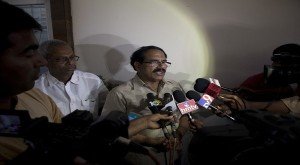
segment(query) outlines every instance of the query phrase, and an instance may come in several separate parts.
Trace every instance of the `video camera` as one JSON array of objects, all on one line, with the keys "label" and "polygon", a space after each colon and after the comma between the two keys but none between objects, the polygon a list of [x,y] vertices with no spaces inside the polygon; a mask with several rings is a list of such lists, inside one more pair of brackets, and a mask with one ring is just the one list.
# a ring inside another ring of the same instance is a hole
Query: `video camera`
[{"label": "video camera", "polygon": [[89,111],[81,110],[77,110],[62,118],[62,123],[49,123],[47,117],[41,117],[33,119],[30,118],[28,111],[24,110],[0,110],[0,136],[20,137],[23,138],[28,145],[28,149],[24,153],[20,154],[17,158],[11,161],[10,164],[21,164],[25,162],[32,164],[72,164],[75,157],[79,156],[90,162],[95,163],[109,164],[115,161],[120,161],[127,151],[126,147],[115,143],[115,139],[120,136],[128,137],[128,133],[127,129],[129,124],[128,117],[123,113],[115,111],[107,116],[107,118],[101,121],[93,121],[93,116]]},{"label": "video camera", "polygon": [[264,75],[265,83],[270,85],[277,86],[287,85],[289,84],[296,83],[300,82],[300,65],[281,66],[275,66],[265,65],[264,68]]}]

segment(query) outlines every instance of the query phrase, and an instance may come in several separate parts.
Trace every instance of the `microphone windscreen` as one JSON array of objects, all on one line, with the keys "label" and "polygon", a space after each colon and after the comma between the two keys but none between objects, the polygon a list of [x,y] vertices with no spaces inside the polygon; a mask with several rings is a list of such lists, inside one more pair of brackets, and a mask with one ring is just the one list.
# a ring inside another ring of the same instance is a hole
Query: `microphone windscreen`
[{"label": "microphone windscreen", "polygon": [[195,101],[199,101],[201,97],[202,96],[198,95],[200,94],[195,91],[191,90],[186,93],[186,97],[189,99],[194,99]]},{"label": "microphone windscreen", "polygon": [[195,83],[199,83],[208,84],[210,83],[209,80],[208,80],[204,78],[199,78],[197,79],[196,79]]},{"label": "microphone windscreen", "polygon": [[196,81],[195,86],[194,84],[194,88],[197,92],[204,93],[205,89],[206,90],[210,83],[208,80],[202,78],[198,78]]},{"label": "microphone windscreen", "polygon": [[177,103],[180,103],[186,101],[186,100],[185,96],[183,92],[179,90],[175,90],[173,93],[174,98]]},{"label": "microphone windscreen", "polygon": [[154,94],[153,93],[149,93],[147,94],[147,98],[149,101],[153,101],[155,98]]},{"label": "microphone windscreen", "polygon": [[163,102],[164,100],[164,104],[166,104],[172,101],[173,99],[172,95],[169,93],[165,93],[164,95]]}]

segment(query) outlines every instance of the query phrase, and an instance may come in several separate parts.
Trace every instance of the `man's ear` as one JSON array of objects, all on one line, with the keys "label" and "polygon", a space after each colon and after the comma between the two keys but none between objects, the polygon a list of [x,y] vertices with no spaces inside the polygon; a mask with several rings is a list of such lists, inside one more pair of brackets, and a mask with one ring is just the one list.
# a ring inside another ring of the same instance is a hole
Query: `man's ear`
[{"label": "man's ear", "polygon": [[141,63],[136,61],[135,63],[134,61],[134,70],[137,71],[140,69],[141,65]]}]

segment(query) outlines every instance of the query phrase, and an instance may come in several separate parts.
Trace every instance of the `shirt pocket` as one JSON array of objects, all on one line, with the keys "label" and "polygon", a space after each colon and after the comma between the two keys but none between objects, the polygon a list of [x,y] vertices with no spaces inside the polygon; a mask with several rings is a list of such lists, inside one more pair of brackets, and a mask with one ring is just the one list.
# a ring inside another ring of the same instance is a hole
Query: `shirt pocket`
[{"label": "shirt pocket", "polygon": [[96,99],[92,99],[94,98],[90,99],[85,99],[81,101],[82,110],[86,110],[93,111],[95,107],[96,103]]}]

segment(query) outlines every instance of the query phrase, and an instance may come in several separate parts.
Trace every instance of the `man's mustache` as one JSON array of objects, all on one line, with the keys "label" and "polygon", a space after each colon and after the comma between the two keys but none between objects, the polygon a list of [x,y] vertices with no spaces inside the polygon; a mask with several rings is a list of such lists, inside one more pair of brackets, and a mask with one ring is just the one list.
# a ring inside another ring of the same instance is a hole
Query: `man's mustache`
[{"label": "man's mustache", "polygon": [[166,71],[166,70],[162,68],[158,68],[158,69],[153,70],[153,72],[161,72],[161,71],[165,73]]}]

